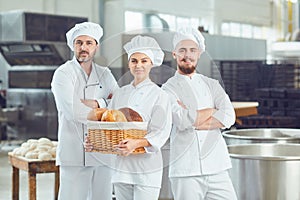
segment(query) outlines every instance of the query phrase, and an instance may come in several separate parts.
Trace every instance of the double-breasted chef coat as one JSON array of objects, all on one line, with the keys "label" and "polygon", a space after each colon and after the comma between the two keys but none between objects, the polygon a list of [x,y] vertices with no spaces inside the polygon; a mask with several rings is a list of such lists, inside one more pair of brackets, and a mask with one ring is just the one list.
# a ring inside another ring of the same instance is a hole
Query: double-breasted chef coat
[{"label": "double-breasted chef coat", "polygon": [[59,140],[56,157],[56,164],[63,166],[97,166],[110,165],[111,156],[107,154],[93,153],[84,151],[84,136],[87,132],[86,123],[87,125],[87,115],[92,109],[81,103],[80,99],[97,99],[100,107],[107,107],[107,102],[106,98],[118,88],[118,85],[116,81],[108,68],[100,66],[94,63],[92,65],[92,70],[89,77],[86,74],[74,56],[72,60],[68,61],[62,65],[55,71],[51,85],[51,89],[54,95],[58,112],[58,119],[59,123],[58,132],[58,140]]},{"label": "double-breasted chef coat", "polygon": [[168,94],[149,79],[147,79],[135,86],[132,83],[125,86],[116,91],[111,101],[110,108],[117,109],[125,107],[129,107],[139,113],[142,117],[144,122],[148,122],[147,134],[145,137],[151,145],[150,147],[144,147],[147,153],[143,154],[124,156],[116,156],[116,171],[113,175],[112,182],[116,183],[137,184],[145,186],[161,188],[161,186],[163,163],[160,149],[168,139],[171,129],[171,115],[171,106]]},{"label": "double-breasted chef coat", "polygon": [[[204,175],[215,174],[228,169],[231,168],[231,162],[225,141],[221,134],[220,129],[208,130],[196,130],[193,126],[197,115],[196,110],[199,110],[207,108],[214,108],[217,110],[213,115],[213,117],[220,121],[228,129],[235,121],[235,112],[228,96],[217,80],[212,79],[200,74],[195,74],[190,78],[176,72],[174,76],[169,79],[162,87],[171,97],[173,117],[173,122],[174,126],[170,138],[170,160],[169,177],[182,177]],[[184,110],[177,102],[178,99],[188,108]]]}]

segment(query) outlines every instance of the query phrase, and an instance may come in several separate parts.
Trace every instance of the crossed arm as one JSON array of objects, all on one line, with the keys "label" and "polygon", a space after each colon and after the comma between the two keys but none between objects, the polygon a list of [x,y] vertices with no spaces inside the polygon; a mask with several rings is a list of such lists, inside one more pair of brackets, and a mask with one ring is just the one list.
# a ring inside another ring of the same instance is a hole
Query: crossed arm
[{"label": "crossed arm", "polygon": [[[207,109],[197,110],[197,114],[196,119],[193,125],[197,130],[210,130],[224,127],[224,125],[219,121],[215,118],[214,119],[213,115],[217,110],[213,108],[205,108]],[[188,109],[187,108],[181,101],[177,100],[178,104],[184,109]]]},{"label": "crossed arm", "polygon": [[197,116],[194,124],[192,125],[197,128],[195,129],[202,130],[210,130],[224,127],[224,125],[219,121],[215,118],[213,116],[214,112],[216,112],[216,109],[212,108],[206,108],[208,109],[197,110]]}]

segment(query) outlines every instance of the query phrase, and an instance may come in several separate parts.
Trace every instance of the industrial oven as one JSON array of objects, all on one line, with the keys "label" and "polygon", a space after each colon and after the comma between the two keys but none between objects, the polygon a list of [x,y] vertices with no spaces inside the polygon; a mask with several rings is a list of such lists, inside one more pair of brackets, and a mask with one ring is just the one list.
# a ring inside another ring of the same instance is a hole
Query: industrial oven
[{"label": "industrial oven", "polygon": [[58,66],[62,64],[72,56],[70,51],[66,43],[65,33],[77,23],[85,22],[88,18],[80,17],[60,16],[56,15],[33,13],[21,11],[12,11],[0,13],[0,53],[0,76],[3,86],[6,91],[6,108],[2,108],[1,112],[5,114],[6,118],[6,133],[11,137],[18,139],[24,139],[46,137],[53,139],[57,139],[57,112],[53,95],[50,89],[50,85],[54,71]]}]

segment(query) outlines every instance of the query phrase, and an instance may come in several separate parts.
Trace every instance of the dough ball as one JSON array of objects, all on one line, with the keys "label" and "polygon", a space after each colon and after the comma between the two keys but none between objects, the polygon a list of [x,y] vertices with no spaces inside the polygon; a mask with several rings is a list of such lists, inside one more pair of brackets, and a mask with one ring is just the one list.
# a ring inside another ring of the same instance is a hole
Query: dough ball
[{"label": "dough ball", "polygon": [[17,156],[21,156],[21,149],[22,148],[18,147],[16,148],[12,151],[12,155]]},{"label": "dough ball", "polygon": [[56,149],[57,148],[53,147],[51,149],[50,148],[48,152],[52,155],[53,158],[57,157],[56,156]]},{"label": "dough ball", "polygon": [[26,153],[25,158],[30,159],[37,159],[39,154],[36,152],[30,151]]},{"label": "dough ball", "polygon": [[29,149],[32,150],[36,149],[36,148],[38,145],[38,143],[31,143]]},{"label": "dough ball", "polygon": [[30,151],[30,149],[26,147],[21,147],[20,152],[21,150],[21,156],[25,157],[23,156],[27,155],[25,154]]},{"label": "dough ball", "polygon": [[49,143],[51,143],[51,140],[47,138],[42,138],[38,139],[38,142],[42,144]]},{"label": "dough ball", "polygon": [[28,138],[27,143],[31,144],[34,143],[38,143],[38,140],[36,139],[29,139]]},{"label": "dough ball", "polygon": [[58,143],[58,141],[52,141],[52,143],[53,147],[57,147]]},{"label": "dough ball", "polygon": [[52,148],[51,146],[47,145],[39,145],[35,148],[40,152],[42,152],[47,151]]},{"label": "dough ball", "polygon": [[28,148],[30,147],[30,143],[24,142],[26,143],[22,143],[21,146],[21,147]]},{"label": "dough ball", "polygon": [[46,152],[41,152],[40,154],[39,152],[38,159],[43,160],[51,160],[52,159],[52,155],[50,153]]}]

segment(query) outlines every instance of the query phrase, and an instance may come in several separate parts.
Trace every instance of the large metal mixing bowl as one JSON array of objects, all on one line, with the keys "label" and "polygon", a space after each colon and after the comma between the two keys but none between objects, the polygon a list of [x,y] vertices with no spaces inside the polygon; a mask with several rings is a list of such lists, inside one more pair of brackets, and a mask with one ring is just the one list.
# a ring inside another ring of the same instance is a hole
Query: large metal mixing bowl
[{"label": "large metal mixing bowl", "polygon": [[256,129],[241,129],[225,131],[222,133],[227,145],[240,144],[261,143],[282,143],[280,144],[289,143],[300,143],[300,129],[295,129],[289,128],[285,129],[277,128],[260,128]]},{"label": "large metal mixing bowl", "polygon": [[232,145],[228,146],[229,151],[233,167],[229,172],[231,177],[239,199],[244,200],[291,200],[289,199],[300,200],[300,144],[272,144],[248,144]]}]

